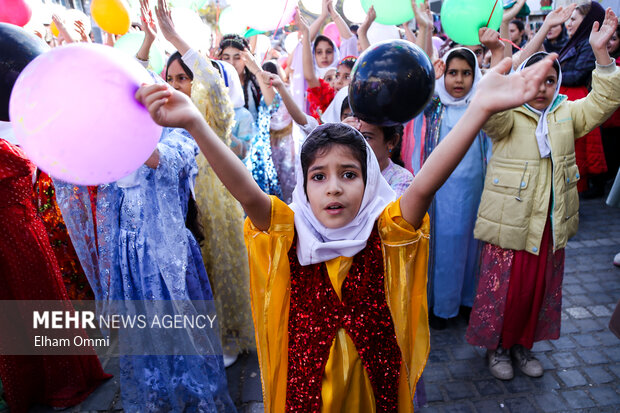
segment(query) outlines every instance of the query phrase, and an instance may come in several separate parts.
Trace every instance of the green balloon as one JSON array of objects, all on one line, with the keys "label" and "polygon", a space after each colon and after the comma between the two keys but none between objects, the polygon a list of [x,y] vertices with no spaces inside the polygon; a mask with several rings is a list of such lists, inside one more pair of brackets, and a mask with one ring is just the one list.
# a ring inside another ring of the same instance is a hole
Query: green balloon
[{"label": "green balloon", "polygon": [[249,28],[245,33],[243,36],[246,38],[265,33],[265,31],[261,31],[253,28]]},{"label": "green balloon", "polygon": [[[413,19],[414,15],[410,0],[360,0],[362,8],[367,12],[370,6],[374,6],[376,14],[376,22],[385,25],[400,25]],[[423,0],[417,0],[418,5],[419,4],[423,3]]]},{"label": "green balloon", "polygon": [[[124,52],[133,57],[135,57],[143,42],[145,36],[144,32],[130,32],[119,38],[114,45],[114,47]],[[158,74],[162,72],[164,67],[164,54],[155,43],[151,47],[149,54],[149,66],[154,72]]]},{"label": "green balloon", "polygon": [[454,41],[463,45],[475,45],[480,44],[478,32],[480,28],[485,27],[491,18],[488,27],[494,30],[499,30],[502,21],[503,13],[502,5],[493,0],[445,0],[442,5],[441,12],[441,22],[444,32]]}]

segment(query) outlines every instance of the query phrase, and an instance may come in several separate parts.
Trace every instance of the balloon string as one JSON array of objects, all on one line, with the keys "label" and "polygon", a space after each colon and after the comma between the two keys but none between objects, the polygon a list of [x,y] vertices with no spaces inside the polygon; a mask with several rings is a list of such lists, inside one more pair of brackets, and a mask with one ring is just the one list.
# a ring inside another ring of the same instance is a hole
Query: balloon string
[{"label": "balloon string", "polygon": [[512,46],[519,50],[522,50],[522,48],[521,48],[513,42],[511,40],[505,39],[500,37],[499,40],[510,43]]},{"label": "balloon string", "polygon": [[488,27],[490,23],[492,17],[494,13],[494,11],[496,8],[498,1],[499,0],[496,0],[492,10],[491,14],[487,23],[485,27]]},{"label": "balloon string", "polygon": [[[287,8],[288,2],[288,0],[286,0],[285,3],[284,8],[277,25],[272,35],[272,40],[274,40],[281,23]],[[267,51],[266,51],[262,61],[261,66],[265,61],[269,52],[271,49],[271,47],[268,47]]]}]

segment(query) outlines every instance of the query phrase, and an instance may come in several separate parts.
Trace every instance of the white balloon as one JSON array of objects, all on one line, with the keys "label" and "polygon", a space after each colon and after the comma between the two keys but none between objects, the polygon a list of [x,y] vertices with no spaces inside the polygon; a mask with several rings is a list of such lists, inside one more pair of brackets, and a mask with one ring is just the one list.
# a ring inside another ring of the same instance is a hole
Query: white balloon
[{"label": "white balloon", "polygon": [[385,40],[401,39],[399,30],[397,26],[389,25],[385,25],[373,22],[369,28],[367,34],[368,40],[371,45]]},{"label": "white balloon", "polygon": [[238,6],[233,5],[226,8],[222,11],[219,17],[219,25],[220,31],[222,35],[231,34],[236,34],[243,35],[247,30],[247,23],[243,17],[243,13],[240,14]]},{"label": "white balloon", "polygon": [[73,22],[80,21],[83,23],[85,30],[87,34],[92,30],[90,18],[89,16],[79,10],[75,9],[67,9],[65,13],[65,18],[68,24],[71,20]]},{"label": "white balloon", "polygon": [[267,52],[271,47],[271,39],[265,35],[261,34],[257,35],[257,39],[255,51],[255,54],[260,62],[263,62],[265,60],[265,56]]},{"label": "white balloon", "polygon": [[248,26],[257,30],[264,31],[269,31],[274,30],[278,27],[283,27],[291,21],[299,0],[245,0],[234,4],[240,6],[238,10],[243,10],[246,21]]},{"label": "white balloon", "polygon": [[357,23],[362,23],[366,17],[366,13],[362,7],[360,0],[344,0],[343,5],[343,12],[346,18],[352,22]]},{"label": "white balloon", "polygon": [[207,53],[211,46],[211,29],[205,24],[197,13],[187,8],[173,8],[171,12],[172,19],[179,36],[185,40],[194,49]]},{"label": "white balloon", "polygon": [[322,1],[320,0],[301,0],[302,4],[305,8],[305,9],[311,13],[316,14],[320,14],[322,10]]},{"label": "white balloon", "polygon": [[299,42],[298,33],[296,32],[292,32],[294,33],[289,33],[286,37],[284,41],[284,47],[288,54],[289,54],[293,53]]}]

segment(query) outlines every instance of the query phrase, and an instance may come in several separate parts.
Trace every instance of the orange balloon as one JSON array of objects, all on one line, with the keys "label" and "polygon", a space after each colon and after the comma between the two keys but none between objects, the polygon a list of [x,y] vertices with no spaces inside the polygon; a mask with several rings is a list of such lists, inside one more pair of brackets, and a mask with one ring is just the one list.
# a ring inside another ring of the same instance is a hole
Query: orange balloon
[{"label": "orange balloon", "polygon": [[128,32],[131,22],[129,9],[123,0],[93,0],[91,3],[91,14],[94,20],[101,29],[112,34],[122,35]]}]

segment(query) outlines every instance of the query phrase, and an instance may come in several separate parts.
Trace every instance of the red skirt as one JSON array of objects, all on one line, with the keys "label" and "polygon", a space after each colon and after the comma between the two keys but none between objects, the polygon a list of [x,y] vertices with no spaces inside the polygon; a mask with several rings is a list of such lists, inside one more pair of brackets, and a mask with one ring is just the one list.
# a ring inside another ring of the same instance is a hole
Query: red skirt
[{"label": "red skirt", "polygon": [[[600,128],[598,127],[585,135],[577,139],[575,143],[576,162],[578,166],[581,178],[578,183],[578,191],[582,192],[588,189],[587,177],[607,172],[607,166],[605,158]],[[589,92],[585,86],[577,87],[566,87],[562,86],[559,92],[566,95],[570,101],[574,101],[586,97]]]},{"label": "red skirt", "polygon": [[534,342],[559,338],[560,332],[562,295],[561,290],[564,268],[564,248],[553,252],[553,242],[549,219],[547,219],[540,247],[540,254],[537,256],[524,251],[507,250],[491,244],[485,244],[482,254],[480,274],[477,291],[465,339],[471,344],[495,350],[501,342],[502,347],[509,348],[516,344],[520,344],[527,348],[531,348]]}]

